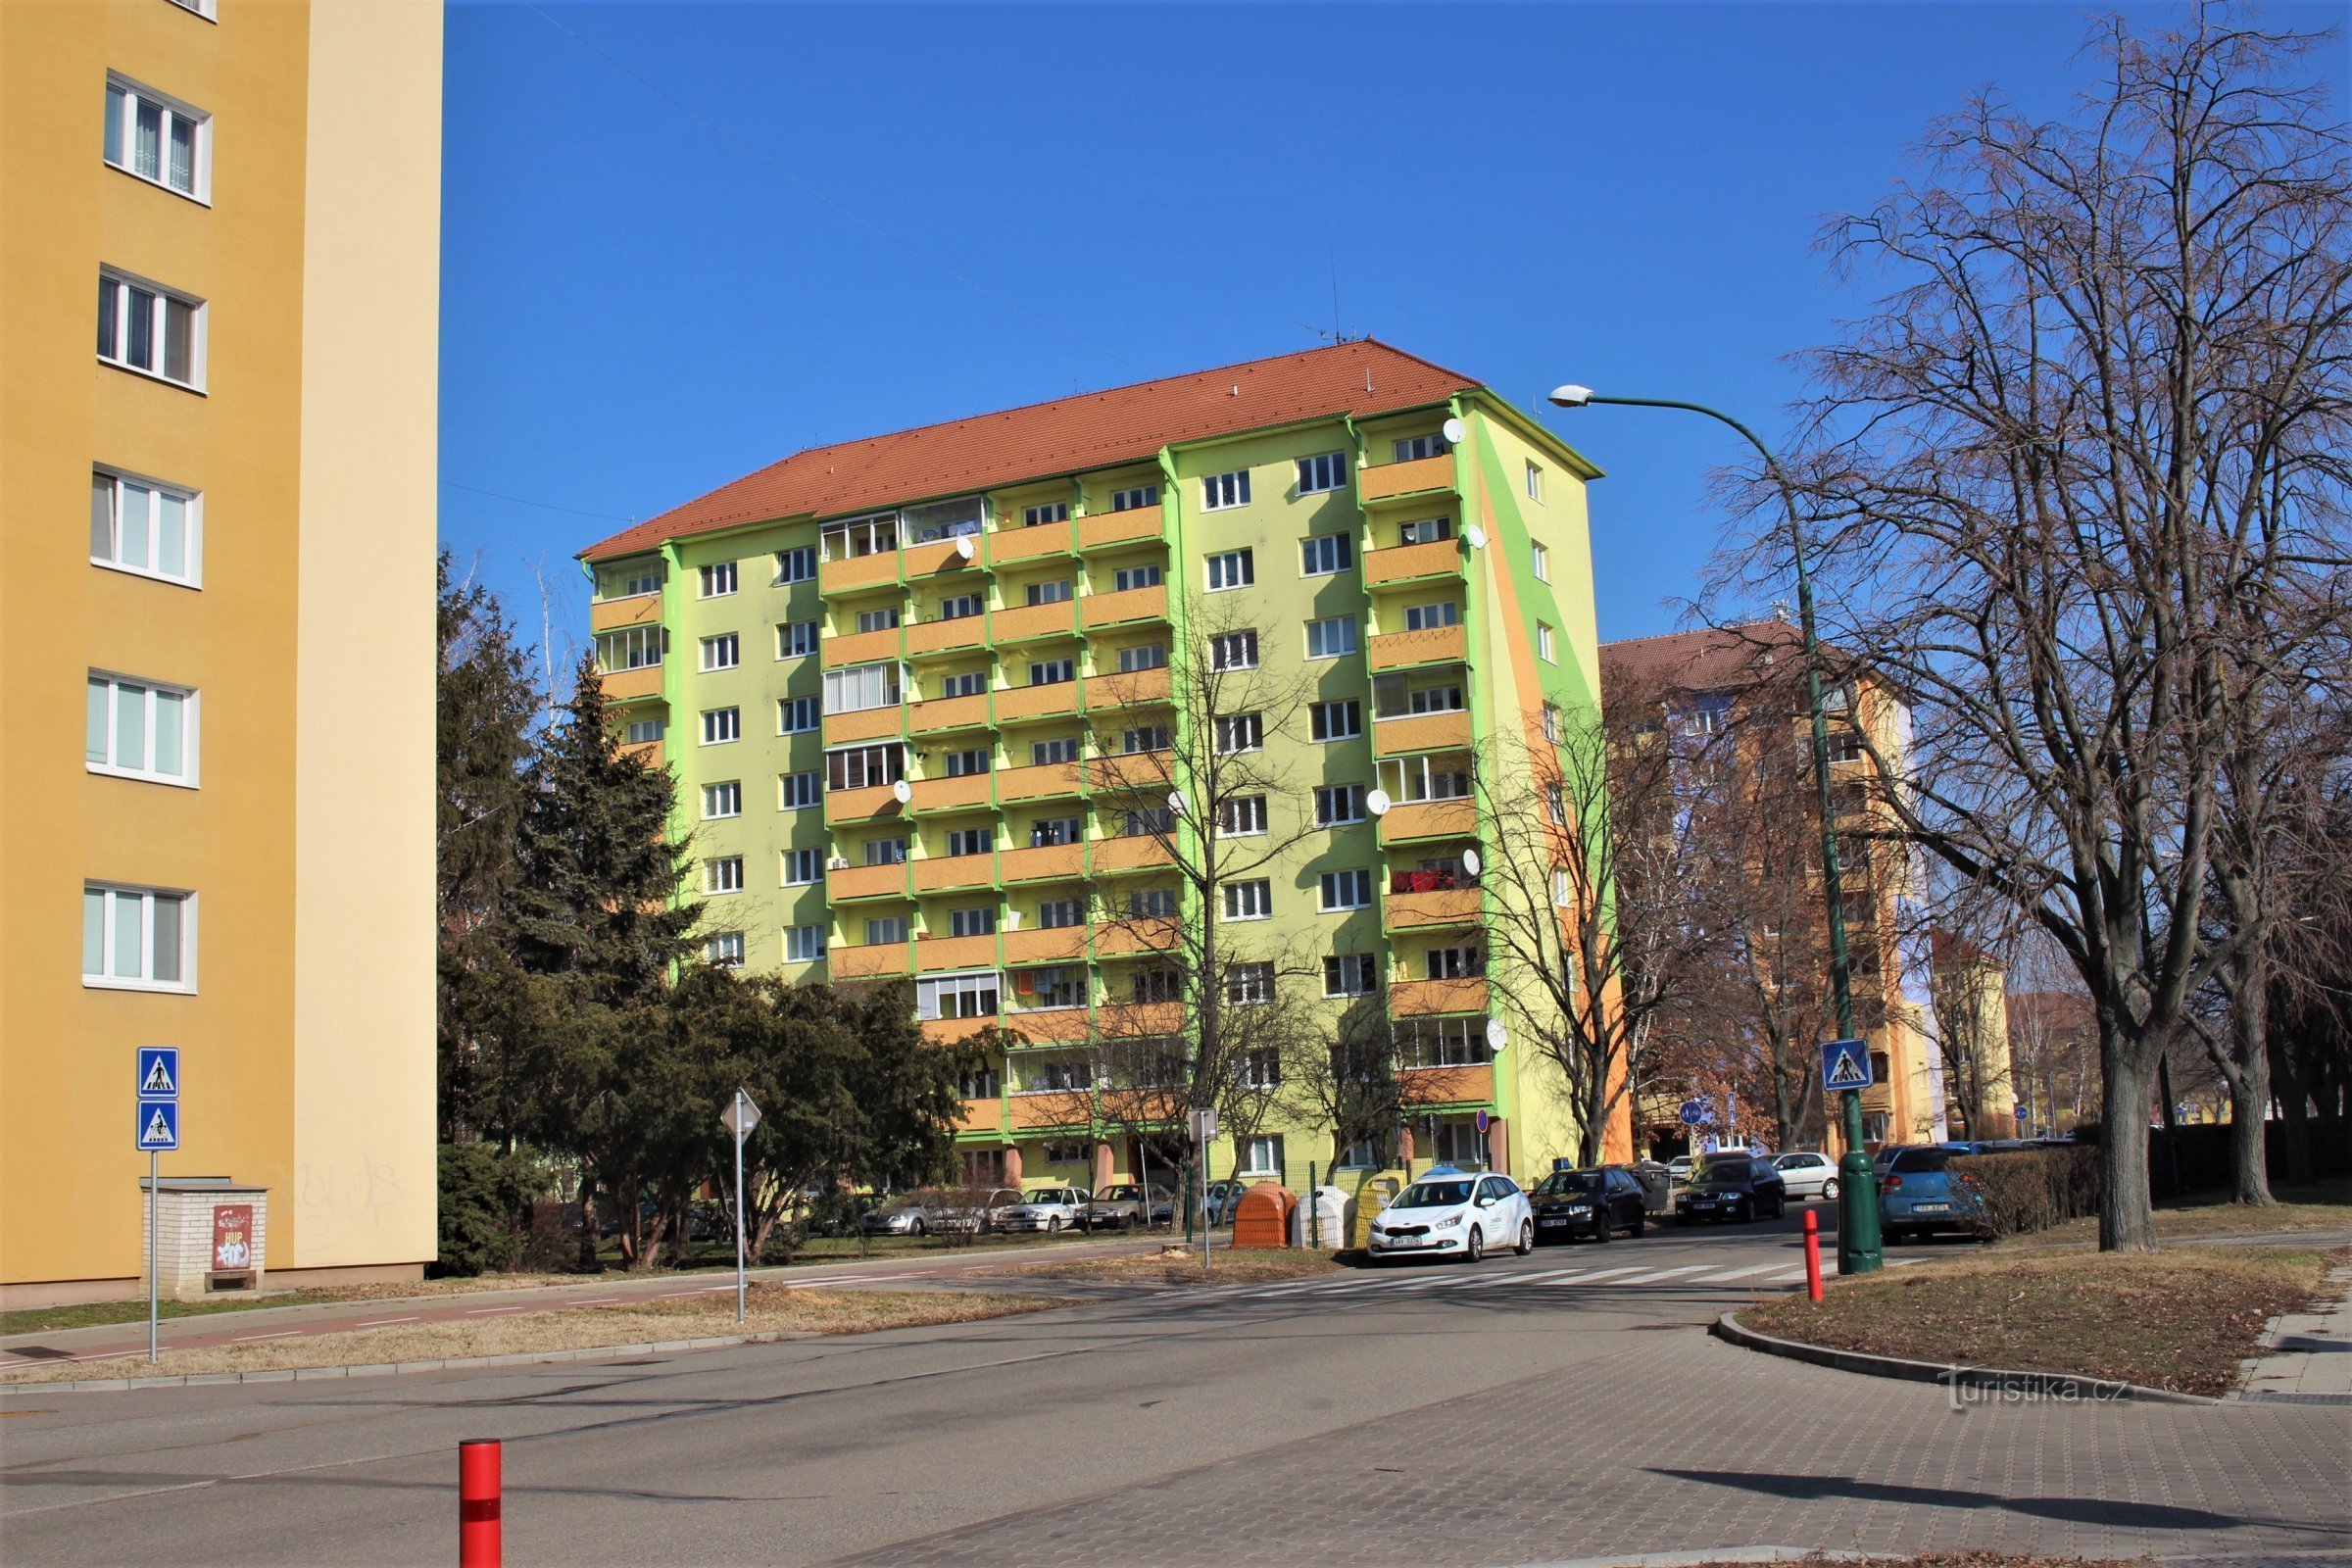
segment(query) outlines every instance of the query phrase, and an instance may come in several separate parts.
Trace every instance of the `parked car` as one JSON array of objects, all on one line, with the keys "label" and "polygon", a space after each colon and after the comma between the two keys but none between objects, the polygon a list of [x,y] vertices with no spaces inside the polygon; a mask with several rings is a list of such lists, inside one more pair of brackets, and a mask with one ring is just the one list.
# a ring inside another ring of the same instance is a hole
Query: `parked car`
[{"label": "parked car", "polygon": [[1370,1225],[1367,1256],[1374,1261],[1406,1253],[1452,1254],[1475,1263],[1492,1248],[1509,1247],[1522,1255],[1534,1250],[1535,1222],[1527,1196],[1509,1176],[1469,1174],[1448,1166],[1437,1166],[1405,1188]]},{"label": "parked car", "polygon": [[1528,1193],[1539,1242],[1566,1241],[1584,1237],[1605,1243],[1620,1229],[1639,1239],[1646,1229],[1645,1195],[1642,1186],[1627,1169],[1613,1165],[1552,1172]]},{"label": "parked car", "polygon": [[1782,1175],[1788,1198],[1836,1200],[1840,1190],[1838,1161],[1824,1152],[1815,1151],[1794,1151],[1777,1156],[1773,1162]]},{"label": "parked car", "polygon": [[1167,1189],[1155,1183],[1147,1186],[1128,1182],[1108,1187],[1096,1196],[1086,1211],[1089,1225],[1101,1229],[1124,1229],[1159,1223],[1173,1211],[1173,1198]]},{"label": "parked car", "polygon": [[1938,1233],[1983,1234],[1982,1203],[1972,1179],[1948,1170],[1956,1152],[1944,1147],[1907,1148],[1899,1152],[1880,1180],[1882,1235],[1886,1244],[1894,1244]]},{"label": "parked car", "polygon": [[995,1211],[995,1224],[999,1230],[1010,1232],[1056,1232],[1081,1226],[1091,1196],[1087,1189],[1071,1187],[1048,1187],[1035,1190]]},{"label": "parked car", "polygon": [[860,1217],[860,1226],[866,1235],[890,1235],[924,1236],[945,1228],[948,1215],[947,1196],[933,1190],[924,1190],[903,1196],[881,1206],[869,1210]]},{"label": "parked car", "polygon": [[1695,1155],[1686,1154],[1671,1158],[1666,1164],[1671,1183],[1678,1187],[1686,1184],[1696,1162]]},{"label": "parked car", "polygon": [[946,1195],[938,1227],[944,1231],[959,1234],[984,1234],[995,1229],[994,1213],[1000,1208],[1018,1201],[1020,1197],[1017,1190],[1005,1188],[990,1189],[967,1189]]},{"label": "parked car", "polygon": [[1693,1170],[1689,1186],[1676,1197],[1677,1222],[1687,1225],[1704,1221],[1736,1220],[1744,1223],[1759,1217],[1777,1217],[1786,1211],[1787,1185],[1770,1159],[1742,1154],[1709,1155]]},{"label": "parked car", "polygon": [[1212,1182],[1208,1186],[1204,1201],[1204,1211],[1207,1223],[1213,1226],[1231,1225],[1235,1208],[1243,1195],[1248,1191],[1250,1184],[1236,1179],[1226,1179]]}]

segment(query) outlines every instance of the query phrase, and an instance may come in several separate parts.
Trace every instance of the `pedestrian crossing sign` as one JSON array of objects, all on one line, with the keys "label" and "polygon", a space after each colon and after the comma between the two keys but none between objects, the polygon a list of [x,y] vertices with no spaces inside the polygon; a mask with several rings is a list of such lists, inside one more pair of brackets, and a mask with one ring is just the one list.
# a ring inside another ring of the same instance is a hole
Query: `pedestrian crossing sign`
[{"label": "pedestrian crossing sign", "polygon": [[137,1049],[137,1082],[136,1097],[140,1099],[176,1099],[179,1095],[178,1072],[178,1049],[170,1047],[142,1047]]},{"label": "pedestrian crossing sign", "polygon": [[1823,1081],[1826,1089],[1834,1092],[1870,1088],[1873,1083],[1871,1060],[1865,1041],[1849,1039],[1828,1042],[1823,1045]]},{"label": "pedestrian crossing sign", "polygon": [[179,1148],[178,1103],[174,1101],[141,1102],[137,1107],[135,1147],[141,1152],[174,1152]]}]

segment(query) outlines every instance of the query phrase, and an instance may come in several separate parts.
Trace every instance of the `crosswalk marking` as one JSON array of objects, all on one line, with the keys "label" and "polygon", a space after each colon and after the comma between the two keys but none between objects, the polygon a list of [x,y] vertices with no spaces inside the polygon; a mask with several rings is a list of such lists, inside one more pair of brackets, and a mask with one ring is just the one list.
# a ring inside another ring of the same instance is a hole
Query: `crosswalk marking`
[{"label": "crosswalk marking", "polygon": [[1627,1285],[1656,1282],[1682,1275],[1704,1272],[1710,1265],[1701,1264],[1683,1266],[1637,1274],[1629,1278],[1621,1279],[1617,1283]]},{"label": "crosswalk marking", "polygon": [[1572,1282],[1562,1283],[1590,1284],[1620,1275],[1636,1273],[1640,1271],[1640,1264],[1597,1271],[1587,1274]]},{"label": "crosswalk marking", "polygon": [[1785,1266],[1777,1261],[1770,1263],[1716,1273],[1708,1276],[1704,1283],[1726,1283],[1768,1272]]}]

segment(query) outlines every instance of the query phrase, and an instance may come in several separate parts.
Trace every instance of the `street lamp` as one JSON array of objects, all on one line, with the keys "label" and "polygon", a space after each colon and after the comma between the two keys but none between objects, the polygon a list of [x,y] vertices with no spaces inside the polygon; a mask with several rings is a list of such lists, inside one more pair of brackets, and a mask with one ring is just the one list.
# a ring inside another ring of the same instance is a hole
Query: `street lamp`
[{"label": "street lamp", "polygon": [[[1705,416],[1733,428],[1759,453],[1783,500],[1794,562],[1801,636],[1822,829],[1822,855],[1830,935],[1833,993],[1840,1039],[1858,1039],[1854,1025],[1834,797],[1830,769],[1827,721],[1821,695],[1820,662],[1814,605],[1801,527],[1793,502],[1792,488],[1774,455],[1747,425],[1714,409],[1686,401],[1597,395],[1588,387],[1570,384],[1555,388],[1546,400],[1563,410],[1604,405],[1679,410]],[[1882,1268],[1883,1254],[1878,1193],[1871,1158],[1865,1151],[1861,1093],[1849,1089],[1842,1093],[1842,1117],[1846,1149],[1840,1159],[1838,1264],[1840,1274],[1864,1273]]]}]

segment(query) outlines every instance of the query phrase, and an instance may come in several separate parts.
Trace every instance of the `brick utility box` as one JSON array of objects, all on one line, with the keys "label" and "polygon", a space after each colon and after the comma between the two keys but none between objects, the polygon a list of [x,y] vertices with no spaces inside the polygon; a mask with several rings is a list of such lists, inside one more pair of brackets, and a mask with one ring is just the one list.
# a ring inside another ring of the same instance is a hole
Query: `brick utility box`
[{"label": "brick utility box", "polygon": [[1236,1249],[1280,1249],[1288,1246],[1292,1212],[1299,1200],[1277,1183],[1269,1181],[1255,1184],[1243,1194],[1236,1205],[1232,1247]]},{"label": "brick utility box", "polygon": [[[161,1256],[160,1293],[177,1299],[192,1299],[224,1290],[259,1291],[265,1286],[268,1190],[222,1177],[164,1177],[161,1181],[158,1249]],[[143,1267],[147,1265],[148,1206],[153,1200],[142,1177],[141,1245]]]}]

